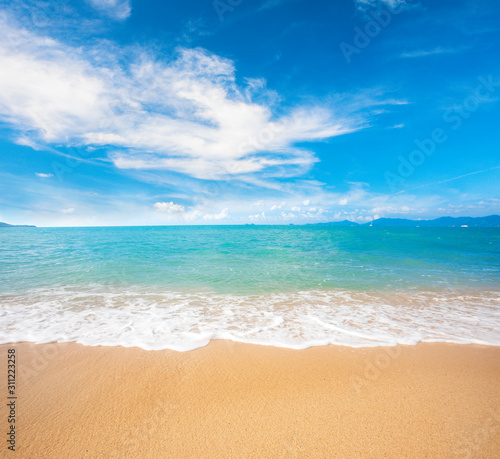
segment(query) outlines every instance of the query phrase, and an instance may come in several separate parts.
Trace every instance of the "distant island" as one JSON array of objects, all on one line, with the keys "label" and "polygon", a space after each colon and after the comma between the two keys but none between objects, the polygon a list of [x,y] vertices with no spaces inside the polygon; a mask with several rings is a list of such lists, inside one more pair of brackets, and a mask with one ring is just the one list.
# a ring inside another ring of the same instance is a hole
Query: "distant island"
[{"label": "distant island", "polygon": [[2,222],[0,222],[0,228],[4,228],[21,227],[31,227],[33,228],[37,226],[33,225],[13,225]]},{"label": "distant island", "polygon": [[358,223],[349,221],[350,220],[344,220],[342,221],[332,222],[320,223],[306,224],[309,225],[314,225],[333,226],[363,226]]},{"label": "distant island", "polygon": [[442,217],[432,220],[415,220],[395,218],[380,218],[361,225],[357,223],[346,220],[337,222],[315,223],[309,225],[324,226],[366,226],[389,227],[480,227],[484,228],[489,227],[500,227],[500,215],[492,215],[485,217]]}]

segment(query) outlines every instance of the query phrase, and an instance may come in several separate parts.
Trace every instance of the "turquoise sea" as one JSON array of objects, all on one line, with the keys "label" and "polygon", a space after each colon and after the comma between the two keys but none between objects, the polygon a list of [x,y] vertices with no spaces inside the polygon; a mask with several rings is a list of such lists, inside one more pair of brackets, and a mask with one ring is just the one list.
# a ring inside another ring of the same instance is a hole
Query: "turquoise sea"
[{"label": "turquoise sea", "polygon": [[274,226],[172,226],[166,227],[32,228],[0,228],[0,342],[33,341],[38,342],[77,341],[85,344],[139,346],[148,349],[190,350],[218,338],[296,348],[332,343],[354,346],[373,346],[424,341],[469,342],[500,345],[500,228],[386,228],[364,227]]}]

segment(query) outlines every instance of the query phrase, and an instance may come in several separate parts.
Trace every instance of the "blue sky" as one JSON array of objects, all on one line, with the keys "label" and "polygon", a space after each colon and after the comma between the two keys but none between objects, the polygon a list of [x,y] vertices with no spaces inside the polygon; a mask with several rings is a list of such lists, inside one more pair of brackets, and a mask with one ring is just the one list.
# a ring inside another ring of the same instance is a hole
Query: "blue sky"
[{"label": "blue sky", "polygon": [[380,217],[431,218],[442,216],[476,216],[500,213],[500,4],[487,0],[335,0],[186,0],[182,2],[118,0],[0,1],[0,221],[43,226],[62,226],[255,223],[280,224],[343,220],[365,222]]}]

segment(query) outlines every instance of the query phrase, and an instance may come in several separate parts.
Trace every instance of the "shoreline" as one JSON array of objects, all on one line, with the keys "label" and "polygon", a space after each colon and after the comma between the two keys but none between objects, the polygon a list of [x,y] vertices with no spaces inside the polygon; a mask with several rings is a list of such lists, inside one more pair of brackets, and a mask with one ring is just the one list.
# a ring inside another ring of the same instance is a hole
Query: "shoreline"
[{"label": "shoreline", "polygon": [[319,286],[306,290],[286,290],[263,293],[228,293],[198,290],[148,288],[144,285],[76,284],[16,291],[1,295],[0,319],[5,333],[0,333],[0,342],[32,340],[41,343],[74,341],[85,345],[124,346],[137,346],[147,350],[170,350],[188,351],[204,346],[211,340],[219,339],[297,349],[328,344],[358,347],[405,345],[415,345],[421,342],[444,342],[500,346],[500,319],[495,313],[500,307],[500,289],[496,288],[423,290],[417,289],[357,290]]},{"label": "shoreline", "polygon": [[[207,346],[191,351],[148,351],[138,348],[86,346],[75,343],[34,344],[18,343],[0,345],[4,363],[0,368],[2,395],[7,393],[7,349],[16,348],[16,393],[17,397],[16,450],[22,457],[431,457],[496,457],[500,448],[500,347],[471,344],[430,343],[392,347],[355,348],[331,345],[297,350],[214,339]],[[7,406],[3,402],[0,417],[7,429]]]}]

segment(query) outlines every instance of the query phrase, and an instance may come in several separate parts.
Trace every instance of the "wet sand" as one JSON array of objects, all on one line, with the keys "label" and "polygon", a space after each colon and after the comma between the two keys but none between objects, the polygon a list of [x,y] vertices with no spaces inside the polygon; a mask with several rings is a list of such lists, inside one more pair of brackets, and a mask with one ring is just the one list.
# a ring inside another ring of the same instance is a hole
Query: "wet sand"
[{"label": "wet sand", "polygon": [[90,347],[72,343],[39,345],[26,343],[1,346],[0,386],[2,397],[7,400],[7,350],[14,347],[16,354],[16,454],[7,451],[8,428],[6,403],[2,403],[0,414],[3,436],[0,457],[47,458],[106,458],[110,457],[163,458],[315,457],[320,458],[435,458],[466,457],[497,458],[500,454],[500,347],[442,344],[356,349],[338,346],[318,347],[300,351],[214,340],[209,346],[189,352],[155,351],[117,347]]}]

